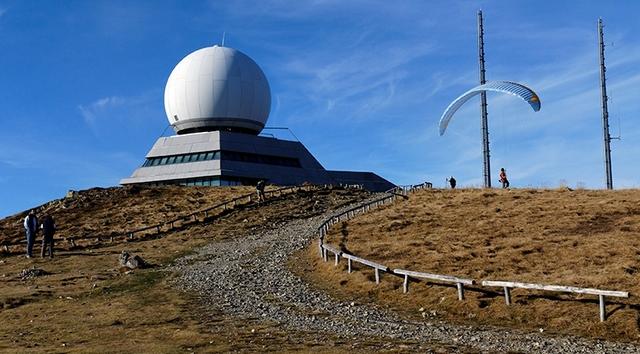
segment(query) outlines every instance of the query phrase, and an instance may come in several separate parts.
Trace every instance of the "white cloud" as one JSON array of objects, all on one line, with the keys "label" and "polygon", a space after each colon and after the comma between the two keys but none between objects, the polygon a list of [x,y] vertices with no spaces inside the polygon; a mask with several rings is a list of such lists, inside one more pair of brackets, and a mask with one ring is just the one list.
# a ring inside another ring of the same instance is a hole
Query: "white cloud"
[{"label": "white cloud", "polygon": [[159,89],[153,89],[136,96],[121,96],[117,95],[104,97],[97,99],[91,103],[78,105],[77,108],[85,124],[97,134],[106,128],[112,126],[129,126],[132,124],[146,121],[150,117],[162,117],[161,113],[162,107],[162,96]]},{"label": "white cloud", "polygon": [[109,110],[113,108],[121,106],[127,103],[127,99],[122,97],[114,96],[107,97],[101,98],[87,105],[78,105],[78,108],[86,123],[90,125],[94,125],[99,116],[101,116]]},{"label": "white cloud", "polygon": [[346,117],[365,117],[391,104],[397,104],[398,84],[408,78],[408,72],[402,68],[412,61],[429,54],[433,50],[430,44],[410,45],[406,42],[397,41],[393,43],[378,43],[370,38],[367,43],[360,43],[360,47],[342,51],[341,56],[327,55],[336,51],[329,48],[320,48],[316,51],[288,58],[283,67],[284,75],[298,78],[294,84],[301,90],[288,93],[288,97],[303,95],[303,99],[316,103],[313,107],[305,106],[305,115],[309,120],[315,117],[326,117],[328,111],[333,111]]}]

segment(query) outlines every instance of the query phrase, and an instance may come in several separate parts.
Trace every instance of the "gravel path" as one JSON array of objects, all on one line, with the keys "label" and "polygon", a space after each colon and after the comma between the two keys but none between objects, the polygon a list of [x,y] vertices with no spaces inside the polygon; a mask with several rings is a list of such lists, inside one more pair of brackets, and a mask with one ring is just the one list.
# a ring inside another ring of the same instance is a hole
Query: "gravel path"
[{"label": "gravel path", "polygon": [[437,342],[450,345],[456,345],[482,351],[516,352],[575,353],[640,353],[640,347],[632,344],[597,341],[568,336],[553,336],[536,333],[527,333],[489,327],[473,327],[434,322],[407,321],[374,306],[341,302],[309,286],[287,269],[286,262],[291,255],[316,239],[315,229],[329,214],[319,217],[295,220],[279,228],[260,232],[236,240],[214,243],[204,247],[195,254],[177,260],[172,270],[178,271],[177,285],[185,290],[198,292],[203,302],[226,313],[240,318],[276,321],[286,328],[294,330],[325,333],[346,338],[360,338],[371,336],[429,343]]}]

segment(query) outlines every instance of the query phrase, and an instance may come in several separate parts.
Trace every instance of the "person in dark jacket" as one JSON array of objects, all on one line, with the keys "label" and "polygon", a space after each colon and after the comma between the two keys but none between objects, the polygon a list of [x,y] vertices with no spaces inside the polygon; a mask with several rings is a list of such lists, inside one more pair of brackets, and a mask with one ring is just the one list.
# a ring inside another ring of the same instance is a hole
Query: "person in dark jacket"
[{"label": "person in dark jacket", "polygon": [[455,189],[456,187],[457,182],[455,178],[452,175],[447,181],[449,182],[451,189]]},{"label": "person in dark jacket", "polygon": [[257,182],[256,189],[257,194],[259,203],[260,202],[264,202],[265,200],[265,196],[264,192],[265,186],[265,181],[263,180],[261,180]]},{"label": "person in dark jacket", "polygon": [[51,215],[46,215],[43,220],[41,227],[43,233],[43,237],[41,253],[41,257],[44,258],[48,246],[49,258],[53,258],[53,251],[54,241],[53,237],[56,230],[55,223]]},{"label": "person in dark jacket", "polygon": [[509,188],[509,182],[507,178],[506,172],[504,168],[501,168],[499,176],[499,180],[502,184],[502,188],[504,189]]},{"label": "person in dark jacket", "polygon": [[38,226],[38,222],[37,217],[34,210],[31,210],[27,216],[25,217],[23,225],[25,229],[26,234],[27,248],[27,252],[26,258],[32,258],[33,245],[35,241]]}]

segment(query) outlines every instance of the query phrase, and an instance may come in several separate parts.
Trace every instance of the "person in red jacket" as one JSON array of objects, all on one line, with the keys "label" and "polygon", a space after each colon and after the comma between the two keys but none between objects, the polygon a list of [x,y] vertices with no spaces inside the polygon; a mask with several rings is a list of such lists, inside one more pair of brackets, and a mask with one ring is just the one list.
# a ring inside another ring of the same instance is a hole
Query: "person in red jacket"
[{"label": "person in red jacket", "polygon": [[506,172],[504,168],[501,168],[499,176],[500,180],[499,180],[502,184],[502,188],[507,189],[505,188],[509,188],[509,182],[507,178]]}]

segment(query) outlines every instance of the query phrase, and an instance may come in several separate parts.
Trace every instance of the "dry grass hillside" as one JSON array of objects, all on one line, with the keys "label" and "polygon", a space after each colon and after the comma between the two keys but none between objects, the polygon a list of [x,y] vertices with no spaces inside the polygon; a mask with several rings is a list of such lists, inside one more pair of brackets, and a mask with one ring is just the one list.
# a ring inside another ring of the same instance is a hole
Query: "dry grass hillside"
[{"label": "dry grass hillside", "polygon": [[[52,202],[46,206],[60,225],[56,255],[53,259],[24,258],[22,245],[12,253],[0,253],[0,352],[97,352],[101,353],[142,352],[259,352],[268,347],[285,351],[308,350],[319,351],[347,346],[330,335],[322,335],[284,330],[278,324],[236,319],[210,308],[203,310],[193,295],[176,290],[171,284],[172,274],[163,267],[174,259],[210,242],[241,238],[260,230],[275,228],[292,219],[313,216],[367,197],[367,193],[361,191],[329,190],[302,191],[268,198],[266,203],[241,205],[212,220],[187,226],[150,238],[119,239],[114,242],[95,242],[69,249],[67,243],[59,239],[80,232],[110,233],[143,226],[143,220],[158,222],[162,218],[183,215],[253,191],[250,187],[226,188],[196,187],[98,188],[81,192],[76,197]],[[0,220],[0,242],[22,237],[21,219],[24,213]],[[154,266],[150,268],[127,271],[118,265],[118,256],[123,249],[139,255]],[[33,278],[21,278],[21,271],[32,267],[42,269],[46,274]],[[379,345],[379,339],[372,338],[362,347]],[[40,247],[37,242],[33,253],[39,254]]]},{"label": "dry grass hillside", "polygon": [[[212,188],[200,187],[187,188],[165,187],[147,188],[136,186],[127,187],[97,188],[76,192],[74,196],[53,201],[34,208],[40,216],[49,212],[56,222],[58,229],[56,237],[60,239],[121,235],[125,232],[190,213],[238,196],[253,192],[253,188],[247,187]],[[23,212],[0,220],[0,244],[14,244],[8,248],[11,254],[24,251],[24,245],[14,245],[18,242],[26,243],[22,222],[28,211]],[[66,249],[71,244],[59,242],[57,246]]]},{"label": "dry grass hillside", "polygon": [[508,280],[629,291],[632,295],[630,299],[608,298],[608,320],[602,324],[598,321],[597,296],[554,293],[516,289],[512,291],[514,305],[506,307],[500,289],[475,287],[466,292],[466,301],[457,301],[455,288],[438,285],[423,281],[411,284],[408,294],[402,294],[402,278],[386,275],[378,287],[373,281],[373,271],[360,267],[355,273],[347,274],[344,260],[338,267],[319,261],[316,246],[306,252],[316,271],[306,277],[339,296],[364,299],[396,308],[411,317],[438,318],[456,322],[490,324],[614,339],[639,341],[640,333],[640,190],[600,191],[557,189],[553,190],[474,190],[422,190],[412,194],[408,200],[398,202],[334,227],[327,238],[328,242],[356,255],[396,268],[473,278],[477,281],[488,280]]}]

